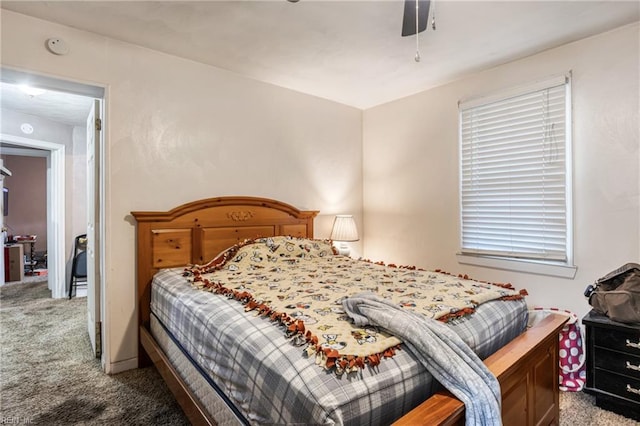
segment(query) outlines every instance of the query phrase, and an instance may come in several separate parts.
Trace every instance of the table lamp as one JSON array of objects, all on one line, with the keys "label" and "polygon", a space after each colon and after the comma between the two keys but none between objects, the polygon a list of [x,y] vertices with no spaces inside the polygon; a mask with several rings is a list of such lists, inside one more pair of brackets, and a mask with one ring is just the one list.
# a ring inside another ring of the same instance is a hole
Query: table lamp
[{"label": "table lamp", "polygon": [[339,243],[338,247],[338,252],[340,255],[349,256],[350,250],[346,242],[353,242],[359,240],[358,233],[355,221],[352,215],[337,215],[334,220],[330,238]]}]

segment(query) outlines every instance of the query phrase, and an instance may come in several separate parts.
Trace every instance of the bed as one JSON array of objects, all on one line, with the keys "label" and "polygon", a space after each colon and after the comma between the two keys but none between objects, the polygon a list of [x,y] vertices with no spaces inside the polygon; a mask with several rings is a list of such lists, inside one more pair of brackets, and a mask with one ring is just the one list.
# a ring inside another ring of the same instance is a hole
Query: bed
[{"label": "bed", "polygon": [[[247,315],[241,303],[195,288],[181,275],[186,265],[205,264],[228,248],[245,240],[286,235],[295,238],[314,238],[313,225],[317,211],[302,211],[279,201],[254,197],[219,197],[188,203],[165,212],[131,212],[136,219],[137,289],[139,316],[140,366],[154,363],[193,424],[306,423],[303,418],[314,418],[314,422],[360,424],[464,424],[464,404],[444,389],[410,359],[411,354],[401,349],[372,368],[365,367],[354,373],[338,375],[315,364],[304,356],[301,349],[278,339],[283,335],[278,328],[256,315]],[[478,340],[477,348],[490,371],[499,379],[502,394],[502,415],[504,424],[557,424],[559,415],[558,403],[558,333],[565,321],[564,317],[551,315],[522,333],[509,329],[510,324],[523,321],[522,303],[497,301],[481,304],[473,315],[493,323],[492,302],[510,306],[495,337],[478,339],[471,329],[459,332],[471,341]],[[263,390],[243,385],[257,375],[270,377]],[[234,336],[243,340],[259,334],[261,339],[249,350],[233,342]],[[302,376],[291,375],[282,363],[299,365],[305,372]],[[250,354],[265,360],[275,360],[272,365],[251,366]],[[215,354],[203,349],[205,341],[214,341]],[[243,374],[229,378],[230,371],[242,370],[249,365]],[[272,394],[259,399],[258,394],[273,389]],[[310,391],[307,383],[319,383],[316,389]],[[224,321],[231,321],[235,326],[223,327]],[[460,328],[466,327],[465,321],[459,321]],[[482,346],[489,339],[492,343]]]}]

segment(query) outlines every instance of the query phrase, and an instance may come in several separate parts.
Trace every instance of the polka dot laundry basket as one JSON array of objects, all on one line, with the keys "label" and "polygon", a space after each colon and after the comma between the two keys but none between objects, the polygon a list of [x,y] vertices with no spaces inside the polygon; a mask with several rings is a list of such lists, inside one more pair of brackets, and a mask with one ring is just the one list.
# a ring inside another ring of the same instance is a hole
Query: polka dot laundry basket
[{"label": "polka dot laundry basket", "polygon": [[529,324],[531,325],[540,321],[549,314],[555,314],[567,316],[568,320],[559,333],[559,388],[561,391],[578,392],[582,390],[586,381],[586,375],[585,356],[583,344],[584,340],[581,326],[575,313],[568,311],[555,308],[546,308],[536,307],[529,310]]}]

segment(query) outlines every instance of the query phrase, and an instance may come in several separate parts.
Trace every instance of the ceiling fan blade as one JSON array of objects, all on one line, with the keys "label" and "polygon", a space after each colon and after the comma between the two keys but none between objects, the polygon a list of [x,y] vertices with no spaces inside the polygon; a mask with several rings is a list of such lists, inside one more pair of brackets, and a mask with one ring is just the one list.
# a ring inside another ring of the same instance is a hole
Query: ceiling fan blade
[{"label": "ceiling fan blade", "polygon": [[[402,36],[416,35],[416,0],[405,0],[404,5],[404,10],[402,32]],[[430,4],[430,0],[418,0],[418,33],[424,31],[427,26]]]}]

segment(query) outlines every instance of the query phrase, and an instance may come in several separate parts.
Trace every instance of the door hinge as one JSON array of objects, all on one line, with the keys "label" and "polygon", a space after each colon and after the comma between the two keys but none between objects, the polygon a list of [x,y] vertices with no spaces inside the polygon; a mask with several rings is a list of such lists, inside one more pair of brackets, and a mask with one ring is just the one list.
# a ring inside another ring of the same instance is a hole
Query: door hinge
[{"label": "door hinge", "polygon": [[102,344],[101,327],[102,323],[100,321],[96,323],[95,328],[95,332],[96,358],[100,358],[102,354]]},{"label": "door hinge", "polygon": [[100,118],[96,118],[95,121],[95,127],[96,131],[101,131],[102,127],[101,123],[101,119]]}]

